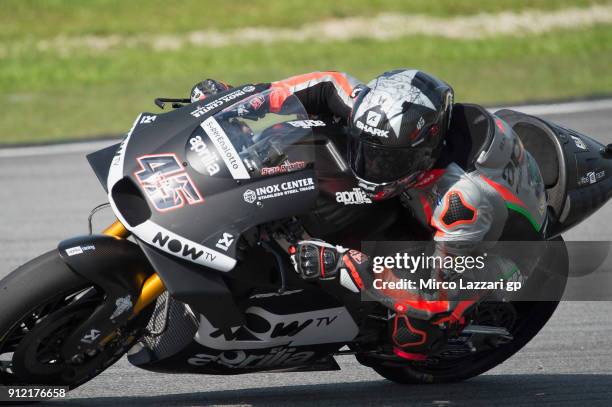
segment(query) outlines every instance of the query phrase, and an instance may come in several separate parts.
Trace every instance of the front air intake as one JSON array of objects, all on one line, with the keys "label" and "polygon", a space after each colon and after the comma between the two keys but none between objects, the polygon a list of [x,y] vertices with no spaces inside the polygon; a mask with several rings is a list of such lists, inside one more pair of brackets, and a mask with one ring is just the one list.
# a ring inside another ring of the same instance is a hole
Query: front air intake
[{"label": "front air intake", "polygon": [[131,179],[124,177],[113,186],[111,195],[116,207],[130,227],[134,227],[144,222],[150,218],[152,213],[145,198],[140,190]]}]

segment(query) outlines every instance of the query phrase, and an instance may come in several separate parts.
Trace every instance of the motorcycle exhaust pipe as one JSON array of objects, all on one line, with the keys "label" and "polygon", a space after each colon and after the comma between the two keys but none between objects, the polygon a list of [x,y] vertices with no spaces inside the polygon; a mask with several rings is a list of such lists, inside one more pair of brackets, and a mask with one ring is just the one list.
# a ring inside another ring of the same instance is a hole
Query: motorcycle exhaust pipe
[{"label": "motorcycle exhaust pipe", "polygon": [[[139,296],[133,308],[132,318],[139,314],[142,310],[155,301],[158,297],[164,293],[166,289],[163,282],[156,272],[145,280]],[[120,239],[125,239],[129,237],[130,233],[121,222],[117,220],[102,232],[105,235],[111,236]]]}]

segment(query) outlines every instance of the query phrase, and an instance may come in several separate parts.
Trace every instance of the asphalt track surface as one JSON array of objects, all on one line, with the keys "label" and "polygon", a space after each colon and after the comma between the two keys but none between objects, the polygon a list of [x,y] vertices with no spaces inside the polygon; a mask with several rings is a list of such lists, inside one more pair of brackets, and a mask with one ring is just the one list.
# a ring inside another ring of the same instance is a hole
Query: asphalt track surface
[{"label": "asphalt track surface", "polygon": [[[612,302],[573,302],[563,303],[544,329],[530,344],[509,360],[486,374],[463,383],[446,385],[402,386],[384,380],[371,370],[360,365],[350,356],[337,358],[343,370],[336,372],[272,374],[257,374],[234,376],[165,375],[145,372],[133,367],[124,359],[89,383],[76,390],[65,401],[52,401],[50,405],[104,406],[150,406],[155,405],[178,406],[204,405],[303,406],[373,405],[432,406],[508,406],[527,405],[550,406],[611,406],[612,400]],[[43,151],[38,154],[0,154],[0,278],[36,255],[54,248],[61,239],[87,232],[87,215],[93,206],[105,201],[105,195],[89,168],[82,152],[56,153],[48,154]],[[612,107],[597,110],[545,115],[551,119],[607,143],[612,142]],[[566,240],[611,240],[612,204],[608,204],[588,220],[565,235]],[[113,218],[106,212],[97,223],[98,230]]]}]

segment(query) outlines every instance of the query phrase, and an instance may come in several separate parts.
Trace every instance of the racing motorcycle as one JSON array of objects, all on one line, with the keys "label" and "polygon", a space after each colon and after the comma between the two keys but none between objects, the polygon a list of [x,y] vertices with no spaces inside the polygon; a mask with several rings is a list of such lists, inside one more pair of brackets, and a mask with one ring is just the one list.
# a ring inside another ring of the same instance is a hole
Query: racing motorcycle
[{"label": "racing motorcycle", "polygon": [[[465,316],[465,325],[449,338],[442,350],[421,361],[404,360],[389,352],[388,331],[392,316],[386,307],[373,302],[355,311],[317,284],[303,280],[294,272],[287,249],[305,234],[350,247],[367,240],[418,240],[417,227],[396,199],[374,204],[361,192],[345,160],[346,131],[331,121],[310,118],[296,97],[289,97],[281,112],[272,112],[264,106],[269,91],[258,85],[244,85],[194,103],[181,99],[155,99],[159,107],[172,102],[173,111],[139,114],[122,142],[86,156],[105,191],[117,221],[100,233],[63,240],[57,248],[25,264],[0,281],[0,383],[7,385],[61,385],[74,388],[94,378],[127,353],[128,361],[139,368],[162,373],[228,374],[336,370],[340,369],[333,356],[350,354],[386,378],[399,383],[453,382],[479,375],[508,359],[536,335],[555,311],[558,301],[482,302]],[[501,110],[494,116],[478,105],[456,104],[452,122],[466,138],[473,160],[484,154],[505,131],[514,131],[537,161],[547,190],[548,221],[543,232],[548,240],[560,239],[560,234],[591,215],[612,196],[612,148],[576,132],[547,121],[515,111]],[[328,217],[340,208],[346,216]]]}]

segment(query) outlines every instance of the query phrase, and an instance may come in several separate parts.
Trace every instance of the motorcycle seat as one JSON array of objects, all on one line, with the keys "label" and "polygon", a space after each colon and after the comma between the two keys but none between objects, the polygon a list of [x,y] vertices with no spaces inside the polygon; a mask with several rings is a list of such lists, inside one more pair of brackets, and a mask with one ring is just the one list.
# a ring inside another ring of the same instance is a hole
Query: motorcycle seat
[{"label": "motorcycle seat", "polygon": [[534,158],[538,164],[543,179],[547,194],[548,204],[557,216],[561,214],[566,200],[567,192],[565,150],[560,139],[545,122],[535,117],[519,112],[507,109],[503,109],[494,113],[511,126],[522,142],[524,147]]}]

